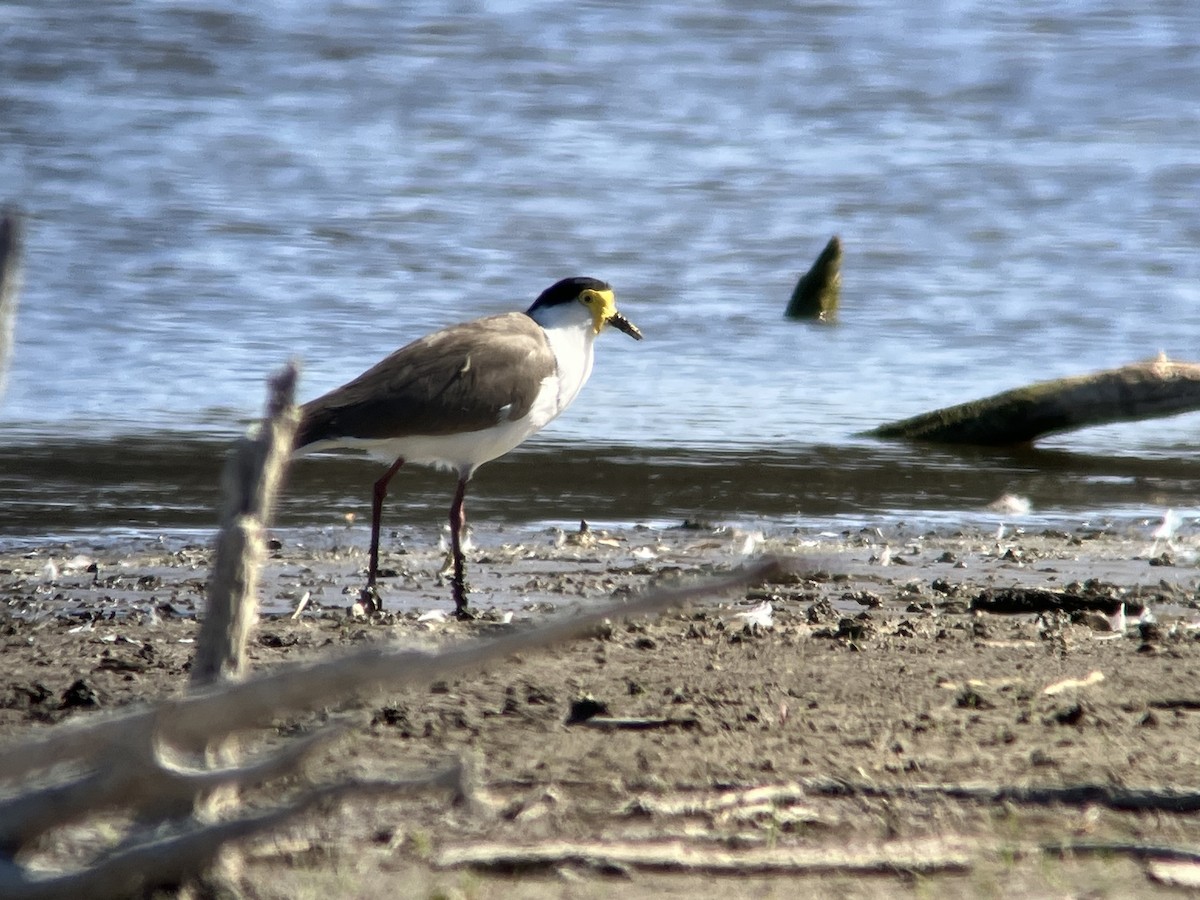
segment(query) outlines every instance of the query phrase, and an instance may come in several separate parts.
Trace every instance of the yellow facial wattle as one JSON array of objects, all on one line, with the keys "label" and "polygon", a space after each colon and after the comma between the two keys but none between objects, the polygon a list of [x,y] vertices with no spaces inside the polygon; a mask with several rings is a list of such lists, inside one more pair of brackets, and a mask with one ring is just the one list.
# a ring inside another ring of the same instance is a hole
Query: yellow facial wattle
[{"label": "yellow facial wattle", "polygon": [[586,290],[581,295],[581,299],[585,300],[592,315],[594,332],[599,334],[607,322],[616,312],[616,305],[614,292],[610,290]]}]

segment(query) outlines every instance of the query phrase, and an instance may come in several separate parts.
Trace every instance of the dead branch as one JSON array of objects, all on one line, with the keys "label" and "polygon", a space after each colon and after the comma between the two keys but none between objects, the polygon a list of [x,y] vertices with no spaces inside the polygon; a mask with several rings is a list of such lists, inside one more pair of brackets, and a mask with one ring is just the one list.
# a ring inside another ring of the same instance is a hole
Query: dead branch
[{"label": "dead branch", "polygon": [[972,862],[963,847],[942,839],[891,842],[851,849],[825,849],[805,847],[752,848],[733,851],[695,846],[693,842],[579,842],[557,841],[521,845],[476,842],[443,848],[434,863],[441,868],[467,867],[515,872],[578,865],[605,870],[637,869],[735,874],[774,873],[809,874],[834,871],[843,874],[866,874],[968,872]]},{"label": "dead branch", "polygon": [[[258,574],[266,554],[265,537],[300,417],[294,399],[299,367],[292,361],[270,381],[266,414],[256,433],[242,438],[231,452],[223,473],[223,509],[213,568],[191,676],[193,687],[242,678],[246,670],[246,644],[251,630],[258,617]],[[150,823],[180,817],[191,811],[202,820],[215,820],[223,808],[235,806],[241,785],[255,780],[252,766],[237,770],[238,749],[235,736],[210,739],[203,749],[207,765],[234,773],[232,777],[216,778],[212,788],[202,788],[197,778],[185,783],[172,795],[173,801],[137,805],[139,821]],[[280,775],[298,767],[305,754],[278,752],[259,766]],[[221,868],[226,876],[234,870],[238,861],[232,850],[222,855]]]},{"label": "dead branch", "polygon": [[681,816],[710,815],[741,807],[751,807],[766,804],[777,806],[789,805],[808,799],[809,793],[804,786],[794,782],[777,785],[765,785],[757,787],[713,793],[707,792],[696,792],[668,797],[639,797],[624,811],[650,815]]},{"label": "dead branch", "polygon": [[213,574],[208,587],[206,611],[198,639],[198,648],[191,672],[193,685],[208,685],[223,677],[240,678],[245,670],[245,644],[257,615],[257,575],[265,554],[264,537],[300,417],[293,400],[299,368],[292,362],[271,380],[268,407],[258,434],[239,440],[225,467],[221,528],[216,550]]},{"label": "dead branch", "polygon": [[1088,375],[1044,381],[979,400],[941,409],[881,426],[866,433],[869,437],[990,446],[1029,444],[1046,435],[1091,426],[1173,415],[1200,409],[1200,364],[1171,361],[1161,354],[1158,358]]},{"label": "dead branch", "polygon": [[816,795],[891,799],[903,797],[928,796],[990,804],[1100,806],[1119,811],[1153,811],[1188,814],[1200,811],[1200,789],[1180,787],[1146,788],[1130,788],[1105,784],[1083,784],[1052,786],[1030,786],[975,784],[922,784],[894,786],[833,780],[814,779],[801,782],[806,790]]},{"label": "dead branch", "polygon": [[[761,581],[780,568],[772,561],[719,580],[662,590],[523,632],[473,642],[436,654],[373,647],[332,660],[283,668],[239,682],[223,682],[178,699],[108,717],[95,717],[68,723],[0,751],[0,781],[30,781],[59,766],[88,766],[99,772],[28,792],[42,797],[19,796],[0,805],[0,831],[12,856],[48,829],[115,802],[141,804],[161,792],[165,806],[225,784],[243,787],[296,769],[324,734],[252,766],[186,773],[172,766],[162,758],[174,748],[190,749],[267,722],[280,715],[315,709],[360,693],[415,682],[426,683],[456,672],[588,633],[611,618],[650,614]],[[27,872],[0,858],[0,897],[120,896],[128,892],[128,872],[140,871],[143,886],[196,875],[209,867],[221,845],[281,823],[311,806],[301,798],[261,819],[252,817],[204,825],[189,817],[183,826],[185,837],[160,840],[146,847],[126,847],[81,873],[35,882]],[[441,772],[413,782],[426,788],[447,786],[448,778]],[[321,789],[330,797],[353,791],[353,786],[332,785]],[[61,814],[44,808],[50,799],[63,803]],[[461,794],[468,792],[460,771],[456,783]],[[127,866],[114,860],[138,860]]]},{"label": "dead branch", "polygon": [[173,886],[206,869],[226,845],[272,830],[314,808],[358,796],[376,797],[437,789],[468,790],[461,782],[463,770],[458,766],[409,780],[350,781],[309,790],[286,804],[264,812],[225,822],[204,824],[189,823],[180,833],[123,849],[104,858],[85,870],[67,875],[51,876],[33,875],[8,860],[0,860],[0,895],[9,900],[73,900],[82,896],[94,900],[115,900],[140,895],[157,887]]},{"label": "dead branch", "polygon": [[272,672],[109,717],[95,716],[57,726],[27,741],[0,748],[0,781],[23,779],[51,767],[92,757],[99,747],[119,746],[123,732],[152,726],[160,741],[192,747],[201,739],[219,737],[267,723],[276,717],[320,708],[355,695],[441,679],[463,670],[478,668],[492,661],[585,635],[608,620],[658,613],[700,599],[708,599],[763,580],[780,570],[781,564],[771,559],[722,578],[659,590],[530,629],[495,638],[470,641],[436,654],[394,648],[370,647],[333,659],[278,668]]},{"label": "dead branch", "polygon": [[[233,763],[232,754],[223,744],[233,727],[173,729],[167,704],[49,734],[16,748],[28,763],[30,749],[45,751],[43,762],[27,769],[38,775],[20,792],[0,803],[0,896],[18,898],[123,897],[198,876],[211,867],[222,848],[231,841],[277,825],[321,801],[361,792],[362,784],[354,781],[311,789],[269,812],[218,822],[207,821],[215,811],[208,800],[218,791],[233,799],[244,788],[297,772],[316,747],[335,736],[335,729],[327,729],[272,751],[253,764],[190,768],[180,762],[186,756],[222,757],[221,763]],[[196,681],[207,685],[201,701],[221,696],[222,684],[242,671],[245,641],[256,614],[255,583],[263,552],[262,537],[297,417],[292,396],[297,371],[292,365],[275,380],[267,417],[256,438],[244,440],[229,467],[226,509],[209,615],[202,630]],[[136,824],[117,846],[78,872],[34,874],[18,860],[24,850],[54,828],[119,808],[131,811]],[[370,784],[371,790],[404,791],[453,786],[460,796],[469,793],[465,764],[386,785]],[[70,767],[51,779],[44,770],[64,764]]]},{"label": "dead branch", "polygon": [[223,786],[249,787],[295,772],[314,751],[339,735],[329,729],[305,737],[248,766],[216,770],[190,769],[174,765],[157,754],[153,734],[140,728],[130,733],[123,746],[109,748],[114,757],[113,764],[100,766],[73,779],[34,788],[0,806],[0,848],[13,853],[53,829],[83,819],[103,809],[122,807],[136,809],[143,821],[162,821],[190,808],[195,797]]},{"label": "dead branch", "polygon": [[[264,554],[263,536],[290,449],[298,417],[292,399],[297,372],[293,365],[273,380],[268,412],[256,436],[242,440],[225,471],[226,501],[206,617],[202,625],[189,696],[107,717],[78,720],[0,750],[0,782],[22,781],[22,789],[0,803],[0,896],[16,898],[121,897],[200,876],[211,869],[224,845],[280,824],[322,800],[347,796],[362,789],[358,782],[337,783],[305,791],[265,814],[236,813],[229,821],[215,821],[214,793],[231,802],[244,788],[298,772],[314,749],[333,735],[329,728],[266,754],[257,762],[236,766],[231,743],[236,734],[288,713],[312,710],[382,686],[433,680],[449,673],[583,634],[610,618],[655,612],[765,577],[778,567],[769,563],[718,582],[658,592],[524,632],[469,643],[436,655],[375,647],[344,656],[242,680],[246,640],[257,614],[257,572]],[[54,828],[119,808],[131,811],[135,824],[122,842],[79,872],[35,874],[18,860],[21,853]],[[444,772],[427,773],[415,779],[371,787],[391,791],[453,787],[461,797],[471,794],[465,762]],[[187,765],[199,758],[207,765]]]},{"label": "dead branch", "polygon": [[895,799],[921,797],[933,797],[988,804],[1099,806],[1121,811],[1153,811],[1184,814],[1200,812],[1200,789],[1177,787],[1151,788],[1128,788],[1112,785],[1084,784],[1039,787],[991,784],[939,784],[883,785],[872,782],[854,782],[832,779],[808,779],[799,781],[719,792],[701,792],[664,797],[640,796],[620,811],[624,814],[671,816],[712,816],[733,810],[766,804],[776,808],[790,806],[815,797]]},{"label": "dead branch", "polygon": [[1116,842],[1083,841],[1046,844],[1041,847],[1042,852],[1053,856],[1114,855],[1131,856],[1140,859],[1151,859],[1200,864],[1200,851],[1161,845],[1152,845],[1133,842]]}]

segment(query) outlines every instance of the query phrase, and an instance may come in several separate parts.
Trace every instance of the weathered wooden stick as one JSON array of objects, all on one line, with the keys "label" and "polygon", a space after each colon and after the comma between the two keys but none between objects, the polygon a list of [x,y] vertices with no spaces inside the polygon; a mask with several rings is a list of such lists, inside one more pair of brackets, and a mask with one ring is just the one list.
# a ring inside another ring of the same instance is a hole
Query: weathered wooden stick
[{"label": "weathered wooden stick", "polygon": [[1169,860],[1200,865],[1200,851],[1190,848],[1116,841],[1112,842],[1096,841],[1069,841],[1042,845],[1040,849],[1046,854],[1066,857],[1089,854],[1106,856],[1113,855],[1126,855],[1141,859]]},{"label": "weathered wooden stick", "polygon": [[425,683],[496,660],[583,635],[610,619],[658,613],[694,600],[707,599],[778,575],[783,566],[776,560],[768,560],[718,579],[700,580],[688,585],[656,590],[534,628],[496,638],[467,642],[435,654],[375,646],[323,661],[284,667],[234,683],[223,684],[176,699],[109,717],[95,716],[64,723],[25,740],[0,749],[0,781],[29,777],[33,773],[58,765],[87,759],[107,745],[117,743],[127,729],[145,727],[144,720],[153,719],[161,739],[184,747],[265,723],[277,716],[316,709],[361,693],[409,683]]},{"label": "weathered wooden stick", "polygon": [[221,529],[207,594],[207,602],[191,672],[192,686],[208,685],[224,677],[241,678],[245,669],[245,643],[257,616],[257,575],[265,554],[265,533],[290,452],[299,417],[293,398],[299,369],[293,362],[271,380],[268,408],[257,434],[239,440],[224,470],[224,504]]},{"label": "weathered wooden stick", "polygon": [[[191,671],[192,686],[203,686],[244,677],[246,669],[246,643],[258,616],[258,574],[266,554],[266,532],[291,451],[299,416],[294,397],[299,367],[292,361],[271,380],[266,412],[257,432],[240,440],[230,455],[223,474],[224,503],[212,574],[208,587],[206,608]],[[178,819],[190,811],[200,820],[215,821],[223,810],[235,806],[243,781],[237,777],[216,778],[212,787],[204,787],[198,778],[180,785],[173,800],[134,804],[139,822],[148,823]],[[237,735],[208,737],[203,751],[209,769],[249,773],[253,767],[236,770],[239,754]],[[240,852],[232,847],[223,851],[213,871],[231,883],[240,867]],[[271,763],[294,769],[304,753],[279,753],[260,766],[275,771]],[[291,756],[297,761],[289,765],[285,758]]]},{"label": "weathered wooden stick", "polygon": [[[184,772],[165,761],[171,745],[191,750],[281,714],[321,706],[363,690],[410,681],[423,681],[585,633],[609,618],[655,612],[754,581],[761,581],[778,571],[778,563],[770,562],[719,581],[660,591],[533,630],[477,642],[435,655],[373,648],[340,659],[283,670],[243,681],[222,680],[186,697],[106,719],[69,724],[0,752],[0,780],[29,776],[60,765],[88,766],[95,772],[47,787],[36,787],[0,806],[0,897],[19,898],[117,897],[138,894],[149,886],[174,883],[206,873],[228,843],[279,824],[310,808],[315,798],[344,796],[357,791],[356,783],[336,784],[311,791],[289,804],[262,816],[244,815],[229,821],[207,822],[185,814],[186,801],[219,785],[239,786],[293,771],[325,733],[320,733],[257,764],[236,769]],[[142,832],[135,830],[121,847],[80,873],[37,876],[14,861],[19,850],[47,830],[118,801],[144,823],[171,819],[183,835],[136,843]],[[389,783],[372,790],[419,789],[453,783],[459,795],[470,797],[469,766],[461,764],[445,772],[433,772],[405,782]]]},{"label": "weathered wooden stick", "polygon": [[994,446],[1028,444],[1046,435],[1089,426],[1172,415],[1200,409],[1200,364],[1171,361],[1161,354],[1158,358],[1092,374],[1041,382],[967,403],[941,409],[873,429],[867,436],[946,443]]},{"label": "weathered wooden stick", "polygon": [[285,745],[257,762],[238,768],[214,769],[181,769],[166,763],[150,750],[154,736],[138,728],[122,748],[110,748],[103,764],[75,779],[34,788],[0,805],[0,852],[12,854],[50,830],[118,806],[137,810],[144,821],[162,821],[190,808],[195,796],[229,785],[244,788],[287,775],[294,775],[313,752],[341,734],[340,730],[326,729]]},{"label": "weathered wooden stick", "polygon": [[836,315],[840,300],[842,246],[839,237],[835,235],[829,241],[808,272],[799,279],[793,291],[786,310],[786,316],[790,318],[816,319],[822,321],[831,321]]},{"label": "weathered wooden stick", "polygon": [[673,728],[689,729],[698,726],[699,720],[693,717],[628,717],[624,718],[595,716],[573,724],[577,727],[590,728],[598,730],[617,731],[625,730],[632,731]]},{"label": "weathered wooden stick", "polygon": [[731,850],[700,846],[690,841],[636,841],[591,842],[552,841],[522,845],[482,842],[443,848],[433,863],[439,867],[468,867],[508,871],[552,868],[571,863],[606,869],[627,868],[736,874],[833,872],[863,874],[957,872],[970,870],[971,860],[961,843],[942,838],[933,838],[833,849],[802,847],[784,847]]},{"label": "weathered wooden stick", "polygon": [[1200,811],[1200,788],[1171,786],[1140,788],[1088,783],[1040,786],[976,783],[887,785],[874,782],[856,782],[837,779],[814,778],[774,785],[766,785],[731,791],[660,797],[640,797],[629,807],[641,813],[668,816],[705,814],[765,802],[778,807],[820,796],[830,797],[909,798],[925,796],[985,803],[1011,803],[1020,805],[1041,806],[1058,804],[1076,806],[1093,804],[1124,811],[1154,811],[1189,814]]},{"label": "weathered wooden stick", "polygon": [[0,858],[0,896],[8,900],[74,900],[85,897],[89,900],[121,900],[144,895],[150,889],[161,886],[173,886],[206,869],[226,845],[275,828],[315,807],[356,796],[376,797],[437,789],[459,790],[461,771],[457,766],[412,779],[381,781],[351,781],[310,789],[286,805],[234,820],[187,828],[180,833],[123,849],[78,872],[57,875],[33,874],[6,860]]},{"label": "weathered wooden stick", "polygon": [[985,803],[1010,803],[1019,805],[1042,806],[1058,804],[1073,806],[1095,805],[1122,811],[1156,811],[1187,814],[1200,812],[1200,789],[1170,786],[1151,788],[1131,788],[1115,785],[1091,783],[1039,786],[992,784],[922,784],[891,786],[867,782],[851,782],[827,779],[812,779],[800,782],[811,795],[876,797],[881,798],[930,796]]},{"label": "weathered wooden stick", "polygon": [[22,247],[22,222],[17,211],[10,209],[0,214],[0,397],[4,392],[14,335],[16,311],[20,282]]},{"label": "weathered wooden stick", "polygon": [[[120,717],[98,728],[65,729],[63,743],[34,741],[47,751],[38,770],[69,763],[73,768],[55,780],[34,781],[24,792],[0,802],[0,896],[11,899],[138,896],[148,889],[212,873],[219,857],[223,875],[229,877],[234,857],[230,842],[279,824],[323,800],[361,792],[363,783],[353,781],[310,790],[265,815],[242,814],[225,821],[211,821],[218,801],[233,801],[244,787],[296,773],[315,748],[339,732],[329,727],[285,746],[248,765],[236,766],[232,727],[172,729],[173,718],[153,706],[139,714]],[[245,641],[256,615],[256,577],[264,552],[262,539],[298,418],[292,398],[297,372],[293,364],[274,380],[267,415],[256,437],[242,442],[227,468],[225,512],[210,603],[192,676],[206,696],[219,696],[224,685],[235,684],[244,670]],[[119,846],[75,873],[37,873],[17,862],[20,852],[57,827],[117,807],[129,810],[136,821]],[[469,765],[461,763],[441,772],[427,772],[418,778],[370,785],[371,792],[423,789],[433,786],[454,786],[459,795],[468,796]],[[208,768],[186,768],[173,760],[173,750],[195,760],[202,750],[209,763]]]},{"label": "weathered wooden stick", "polygon": [[742,807],[766,804],[775,807],[782,807],[810,799],[810,795],[803,785],[793,782],[717,792],[689,792],[671,796],[641,796],[630,805],[640,813],[667,816],[691,816],[716,813]]}]

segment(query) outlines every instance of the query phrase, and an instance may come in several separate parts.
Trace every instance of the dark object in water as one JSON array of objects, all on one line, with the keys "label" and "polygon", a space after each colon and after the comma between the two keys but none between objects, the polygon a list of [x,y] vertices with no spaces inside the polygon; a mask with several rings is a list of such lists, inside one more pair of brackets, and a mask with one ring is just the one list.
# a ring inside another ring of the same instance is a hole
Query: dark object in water
[{"label": "dark object in water", "polygon": [[838,235],[833,235],[808,272],[799,279],[792,293],[786,312],[787,318],[812,319],[831,322],[836,316],[840,300],[842,246]]},{"label": "dark object in water", "polygon": [[1161,354],[1158,358],[1092,374],[1044,381],[971,402],[940,409],[867,431],[867,436],[942,443],[1000,446],[1028,444],[1043,436],[1090,426],[1173,415],[1200,409],[1200,364],[1174,361]]}]

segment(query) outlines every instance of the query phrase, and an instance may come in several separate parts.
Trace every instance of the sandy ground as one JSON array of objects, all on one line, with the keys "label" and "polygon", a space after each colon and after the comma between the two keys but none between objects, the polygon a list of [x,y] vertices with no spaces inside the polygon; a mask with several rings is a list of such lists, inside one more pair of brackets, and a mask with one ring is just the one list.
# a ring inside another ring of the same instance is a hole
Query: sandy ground
[{"label": "sandy ground", "polygon": [[[361,548],[284,539],[263,575],[264,615],[251,640],[251,666],[258,672],[377,642],[433,648],[520,630],[595,603],[669,583],[731,571],[762,551],[794,558],[798,573],[654,618],[614,622],[572,642],[499,660],[483,669],[351,699],[311,715],[282,718],[268,735],[283,740],[334,718],[349,732],[309,763],[309,780],[400,776],[465,756],[478,766],[476,802],[454,804],[443,793],[350,799],[246,844],[239,891],[259,898],[717,896],[1123,897],[1179,891],[1168,883],[1196,875],[1166,851],[1200,851],[1200,574],[1192,545],[1152,543],[1148,530],[924,534],[867,530],[834,535],[761,535],[694,527],[581,534],[530,534],[476,549],[470,566],[480,621],[419,621],[420,613],[449,606],[437,548],[410,547],[386,556],[385,615],[372,622],[346,614],[364,563]],[[4,677],[0,684],[0,717],[5,744],[68,721],[182,692],[192,654],[210,554],[202,547],[79,545],[0,553]],[[78,827],[44,842],[44,862],[67,858]],[[287,779],[249,795],[260,806],[298,789]]]}]

